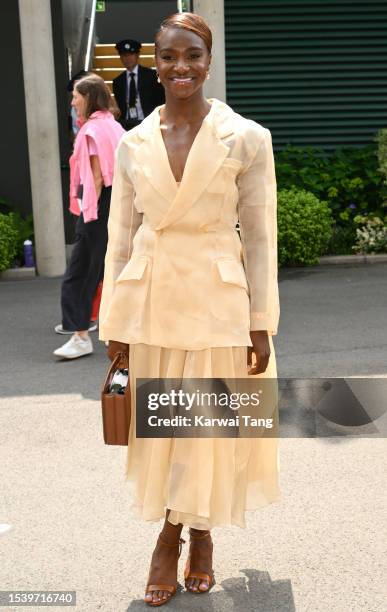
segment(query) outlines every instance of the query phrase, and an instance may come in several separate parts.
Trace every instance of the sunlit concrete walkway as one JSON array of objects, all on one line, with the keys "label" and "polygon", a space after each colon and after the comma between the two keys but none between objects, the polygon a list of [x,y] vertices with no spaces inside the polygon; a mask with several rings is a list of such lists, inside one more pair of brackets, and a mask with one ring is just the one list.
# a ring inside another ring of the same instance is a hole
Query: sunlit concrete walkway
[{"label": "sunlit concrete walkway", "polygon": [[[141,600],[148,571],[149,560],[159,525],[139,523],[130,507],[130,490],[124,479],[126,449],[103,446],[99,399],[100,386],[107,365],[104,347],[93,333],[95,354],[72,362],[56,362],[51,353],[66,338],[55,335],[52,328],[59,322],[59,279],[0,282],[0,319],[2,346],[0,377],[0,543],[1,547],[0,590],[77,590],[77,610],[118,612],[147,609]],[[386,506],[385,477],[387,465],[386,440],[329,437],[280,439],[282,502],[248,515],[247,529],[214,529],[216,585],[210,595],[195,596],[182,592],[167,607],[173,611],[302,612],[381,612],[386,610]],[[384,321],[387,298],[387,265],[282,270],[280,286],[282,317],[276,344],[279,374],[286,377],[358,375],[387,376],[387,340]],[[186,545],[181,560],[180,581],[187,552]]]}]

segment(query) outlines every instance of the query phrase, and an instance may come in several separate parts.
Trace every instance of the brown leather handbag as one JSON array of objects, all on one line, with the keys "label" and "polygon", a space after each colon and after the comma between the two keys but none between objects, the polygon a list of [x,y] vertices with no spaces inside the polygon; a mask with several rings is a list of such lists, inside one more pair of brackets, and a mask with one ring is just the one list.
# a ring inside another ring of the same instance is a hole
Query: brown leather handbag
[{"label": "brown leather handbag", "polygon": [[128,354],[120,351],[116,353],[109,368],[102,390],[101,396],[103,427],[104,443],[110,445],[120,445],[127,446],[128,440],[131,417],[131,400],[129,378],[124,394],[108,392],[115,372],[119,369],[128,369]]}]

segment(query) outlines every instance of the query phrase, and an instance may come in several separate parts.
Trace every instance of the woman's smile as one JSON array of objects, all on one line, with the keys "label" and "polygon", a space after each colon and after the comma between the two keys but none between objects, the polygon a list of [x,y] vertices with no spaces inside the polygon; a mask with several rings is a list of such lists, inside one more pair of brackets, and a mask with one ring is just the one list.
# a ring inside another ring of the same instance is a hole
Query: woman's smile
[{"label": "woman's smile", "polygon": [[195,77],[179,77],[175,76],[177,77],[170,77],[170,80],[177,84],[181,85],[185,85],[189,84],[193,81]]}]

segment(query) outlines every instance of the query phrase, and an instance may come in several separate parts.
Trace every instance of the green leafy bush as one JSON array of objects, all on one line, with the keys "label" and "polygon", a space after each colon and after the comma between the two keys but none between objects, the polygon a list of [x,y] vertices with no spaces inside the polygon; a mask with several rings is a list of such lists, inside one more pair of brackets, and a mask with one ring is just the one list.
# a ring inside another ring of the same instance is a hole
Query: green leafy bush
[{"label": "green leafy bush", "polygon": [[383,177],[383,181],[387,186],[387,129],[381,129],[377,134],[375,139],[378,145],[377,154],[379,166],[379,171]]},{"label": "green leafy bush", "polygon": [[328,243],[327,254],[344,255],[353,253],[352,248],[356,240],[356,226],[353,221],[344,224],[340,223],[341,224],[335,223],[332,229],[332,236]]},{"label": "green leafy bush", "polygon": [[[320,148],[288,146],[276,154],[276,170],[278,189],[298,188],[311,192],[320,200],[326,202],[332,212],[335,223],[333,236],[329,243],[328,252],[336,254],[351,253],[356,237],[356,225],[353,218],[360,214],[372,214],[382,218],[385,214],[387,198],[387,180],[384,182],[380,164],[380,144],[373,143],[361,148],[341,148],[329,153]],[[387,158],[385,164],[387,178]]]},{"label": "green leafy bush", "polygon": [[14,228],[18,234],[16,257],[17,261],[21,264],[24,256],[23,251],[23,247],[24,241],[28,239],[33,241],[34,237],[33,215],[31,213],[24,218],[19,212],[14,210],[13,206],[8,202],[2,198],[0,198],[0,213],[6,214],[10,219]]},{"label": "green leafy bush", "polygon": [[288,189],[294,187],[307,190],[328,203],[334,215],[336,221],[348,219],[364,212],[375,212],[382,216],[384,202],[387,198],[387,187],[383,182],[383,177],[379,169],[378,152],[376,143],[372,143],[364,147],[358,148],[337,149],[333,152],[328,153],[319,148],[307,147],[303,148],[290,145],[276,155],[276,169],[278,189]]},{"label": "green leafy bush", "polygon": [[11,218],[14,228],[18,234],[17,248],[17,252],[16,256],[18,260],[22,260],[24,256],[23,249],[24,241],[28,239],[34,239],[34,234],[33,219],[32,215],[29,215],[24,219],[19,212],[12,212],[7,215]]},{"label": "green leafy bush", "polygon": [[287,190],[283,189],[278,192],[278,255],[279,265],[289,264],[305,264],[310,265],[318,263],[319,257],[325,252],[332,234],[332,214],[326,202],[322,202],[312,193],[303,190],[291,189]]},{"label": "green leafy bush", "polygon": [[19,237],[17,232],[13,225],[13,222],[9,215],[0,214],[0,271],[8,269],[13,261],[17,252],[17,242]]}]

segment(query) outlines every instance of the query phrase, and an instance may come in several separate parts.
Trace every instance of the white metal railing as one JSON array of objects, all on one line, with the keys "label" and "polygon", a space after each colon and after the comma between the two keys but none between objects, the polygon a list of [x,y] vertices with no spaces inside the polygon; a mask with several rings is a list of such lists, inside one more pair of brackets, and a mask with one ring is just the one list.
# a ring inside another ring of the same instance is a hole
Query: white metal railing
[{"label": "white metal railing", "polygon": [[91,17],[90,15],[89,30],[88,37],[86,54],[85,59],[85,65],[84,70],[87,71],[89,70],[91,51],[95,21],[96,5],[96,0],[92,0]]}]

